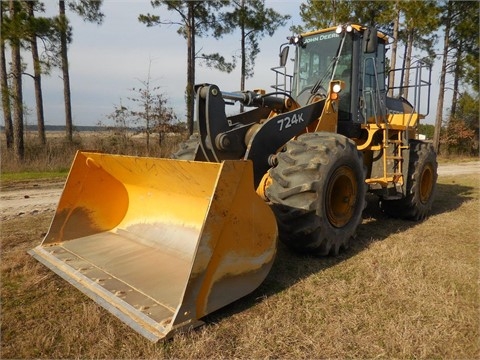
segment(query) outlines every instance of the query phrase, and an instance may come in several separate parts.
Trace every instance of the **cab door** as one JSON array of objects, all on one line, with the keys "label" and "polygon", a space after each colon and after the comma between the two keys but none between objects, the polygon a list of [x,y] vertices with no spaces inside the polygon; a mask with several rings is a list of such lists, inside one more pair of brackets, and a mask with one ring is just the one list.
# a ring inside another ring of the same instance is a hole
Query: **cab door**
[{"label": "cab door", "polygon": [[385,45],[380,39],[375,52],[368,53],[363,51],[363,58],[361,64],[361,73],[362,85],[360,91],[360,96],[362,100],[361,112],[365,122],[372,123],[381,123],[385,122],[387,112],[386,105],[385,61]]}]

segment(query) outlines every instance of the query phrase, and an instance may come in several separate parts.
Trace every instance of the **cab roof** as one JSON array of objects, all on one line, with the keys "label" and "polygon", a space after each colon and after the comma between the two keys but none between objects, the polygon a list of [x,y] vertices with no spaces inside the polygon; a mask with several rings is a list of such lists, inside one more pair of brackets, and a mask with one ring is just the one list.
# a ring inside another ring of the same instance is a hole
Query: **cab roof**
[{"label": "cab roof", "polygon": [[[301,34],[302,37],[306,37],[310,36],[327,32],[334,31],[339,27],[337,26],[333,27],[331,27],[323,29],[306,32]],[[347,24],[353,27],[353,29],[359,32],[362,32],[367,29],[367,27],[362,25],[356,24]],[[388,36],[385,34],[377,30],[377,37],[384,40],[388,43]],[[346,23],[345,26],[347,25]],[[338,25],[341,26],[343,25]]]}]

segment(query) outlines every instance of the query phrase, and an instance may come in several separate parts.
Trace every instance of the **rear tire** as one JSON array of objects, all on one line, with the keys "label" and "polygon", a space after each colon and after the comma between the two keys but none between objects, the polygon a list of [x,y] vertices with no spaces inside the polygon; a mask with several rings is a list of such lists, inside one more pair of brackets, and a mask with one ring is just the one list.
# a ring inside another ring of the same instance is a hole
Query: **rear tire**
[{"label": "rear tire", "polygon": [[428,215],[431,210],[436,187],[437,176],[437,168],[438,166],[435,152],[432,144],[416,140],[410,140],[410,156],[407,183],[406,192],[406,196],[399,200],[380,200],[380,208],[389,216],[417,221],[422,220]]},{"label": "rear tire", "polygon": [[366,203],[365,198],[367,187],[365,180],[366,175],[362,157],[354,142],[339,134],[318,132],[304,134],[287,143],[285,151],[278,154],[278,164],[269,171],[272,183],[266,190],[266,195],[271,202],[271,206],[276,216],[281,241],[294,250],[321,255],[337,254],[341,248],[346,248],[351,237],[355,235],[356,230],[362,219],[362,213]]}]

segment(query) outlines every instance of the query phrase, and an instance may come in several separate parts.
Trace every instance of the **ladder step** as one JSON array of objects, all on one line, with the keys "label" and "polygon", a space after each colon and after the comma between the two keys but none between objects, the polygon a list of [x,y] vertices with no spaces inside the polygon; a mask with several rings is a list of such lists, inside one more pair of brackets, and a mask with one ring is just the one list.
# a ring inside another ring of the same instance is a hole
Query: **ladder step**
[{"label": "ladder step", "polygon": [[405,159],[401,156],[386,156],[387,160],[389,159],[402,161]]}]

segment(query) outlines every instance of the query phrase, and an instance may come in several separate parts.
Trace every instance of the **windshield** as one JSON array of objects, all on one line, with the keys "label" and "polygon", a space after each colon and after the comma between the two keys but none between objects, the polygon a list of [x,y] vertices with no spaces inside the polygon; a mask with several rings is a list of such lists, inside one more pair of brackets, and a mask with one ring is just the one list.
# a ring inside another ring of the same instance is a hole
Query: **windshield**
[{"label": "windshield", "polygon": [[[346,82],[346,87],[345,92],[350,92],[352,61],[352,41],[351,34],[342,35],[332,31],[324,33],[312,35],[304,38],[304,46],[297,46],[297,55],[292,94],[297,100],[302,93],[309,93],[316,83],[320,81],[320,92],[325,92],[331,79],[342,80]],[[335,61],[336,57],[341,45],[342,36],[346,36],[342,49],[337,61]],[[332,76],[334,70],[336,76]]]}]

